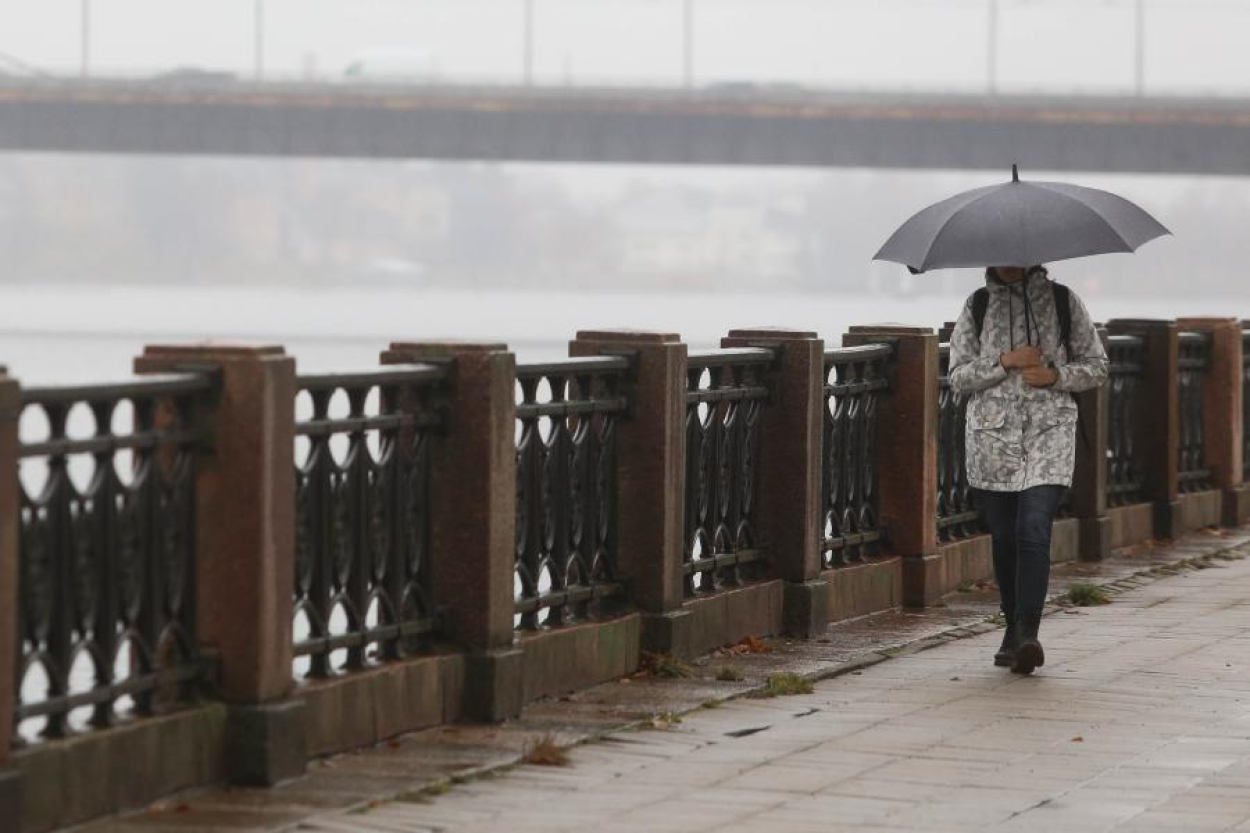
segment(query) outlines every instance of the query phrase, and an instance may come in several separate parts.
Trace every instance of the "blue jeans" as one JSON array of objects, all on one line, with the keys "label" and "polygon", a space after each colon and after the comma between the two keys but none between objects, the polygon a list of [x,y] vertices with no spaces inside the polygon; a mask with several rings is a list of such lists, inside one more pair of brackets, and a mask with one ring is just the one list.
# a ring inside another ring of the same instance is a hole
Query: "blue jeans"
[{"label": "blue jeans", "polygon": [[993,560],[995,578],[1000,588],[1001,606],[1008,619],[1038,616],[1042,613],[1049,583],[1051,534],[1053,522],[1067,489],[1058,485],[1043,485],[1015,492],[976,491],[977,504],[992,536]]}]

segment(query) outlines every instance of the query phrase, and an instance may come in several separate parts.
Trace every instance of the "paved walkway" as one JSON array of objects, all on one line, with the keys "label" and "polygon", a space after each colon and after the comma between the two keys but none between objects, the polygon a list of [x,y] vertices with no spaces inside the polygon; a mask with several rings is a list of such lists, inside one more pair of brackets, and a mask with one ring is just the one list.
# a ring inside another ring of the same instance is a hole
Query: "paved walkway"
[{"label": "paved walkway", "polygon": [[1250,831],[1250,561],[1212,561],[1210,568],[1179,573],[1117,596],[1112,605],[1057,613],[1042,623],[1048,664],[1032,677],[1018,677],[989,663],[1000,633],[983,633],[819,682],[812,694],[766,700],[739,699],[687,715],[672,727],[619,733],[572,750],[567,768],[522,766],[493,778],[468,781],[439,796],[428,793],[304,820],[297,829],[327,833],[350,831],[537,831],[592,830],[596,833],[703,831],[726,833],[903,830],[1085,831],[1089,830]]}]

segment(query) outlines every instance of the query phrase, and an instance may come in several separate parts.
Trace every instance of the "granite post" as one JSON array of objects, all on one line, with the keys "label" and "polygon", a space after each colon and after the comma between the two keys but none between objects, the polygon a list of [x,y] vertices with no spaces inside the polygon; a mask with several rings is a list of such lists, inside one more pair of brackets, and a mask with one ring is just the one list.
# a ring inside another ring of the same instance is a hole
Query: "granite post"
[{"label": "granite post", "polygon": [[773,349],[779,354],[773,377],[773,398],[761,417],[761,445],[759,463],[759,532],[775,576],[785,581],[783,616],[787,634],[808,639],[820,635],[830,618],[827,582],[821,579],[822,514],[822,461],[824,390],[824,342],[813,332],[773,328],[734,329],[720,342],[723,348],[758,347]]},{"label": "granite post", "polygon": [[687,347],[677,334],[625,330],[580,331],[570,345],[571,356],[630,355],[633,368],[627,390],[630,411],[616,425],[618,496],[618,571],[643,616],[643,650],[660,653],[669,652],[682,656],[692,655],[689,613],[682,609],[684,598],[683,536],[685,473],[686,368]]},{"label": "granite post", "polygon": [[197,631],[202,646],[218,660],[220,694],[229,706],[225,752],[227,776],[232,783],[266,786],[303,773],[306,760],[304,701],[293,697],[293,592],[295,529],[294,429],[295,361],[278,346],[148,346],[135,361],[136,373],[203,371],[218,374],[219,386],[203,417],[208,431],[207,449],[196,458]]},{"label": "granite post", "polygon": [[429,563],[432,595],[445,610],[448,637],[468,648],[464,714],[476,720],[497,721],[520,715],[523,698],[522,650],[514,646],[514,596],[516,500],[516,361],[505,345],[493,343],[428,342],[396,342],[380,356],[383,364],[450,362],[452,369],[443,427],[431,451],[430,551],[440,555]]}]

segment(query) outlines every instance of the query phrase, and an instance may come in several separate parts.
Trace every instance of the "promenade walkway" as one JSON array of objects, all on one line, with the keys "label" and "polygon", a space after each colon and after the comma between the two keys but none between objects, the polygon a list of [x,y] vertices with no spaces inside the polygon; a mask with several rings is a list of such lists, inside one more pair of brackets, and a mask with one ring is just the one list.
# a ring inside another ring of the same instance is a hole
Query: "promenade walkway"
[{"label": "promenade walkway", "polygon": [[[418,733],[380,747],[318,762],[306,777],[268,791],[218,787],[161,802],[143,813],[90,825],[90,833],[183,833],[213,830],[421,833],[425,831],[721,831],[938,830],[1250,830],[1250,529],[1242,528],[1135,551],[1100,563],[1062,565],[1054,571],[1053,592],[1079,579],[1101,583],[1117,594],[1109,606],[1055,610],[1042,625],[1049,663],[1031,678],[1018,677],[988,664],[1001,632],[984,621],[996,603],[992,592],[970,587],[939,607],[830,626],[826,639],[771,643],[772,651],[713,657],[683,680],[641,676],[529,706],[521,719],[501,726],[454,726]],[[810,694],[769,699],[740,698],[780,669],[821,677]],[[567,767],[512,765],[525,745],[551,731],[563,743],[584,741],[569,752]],[[716,669],[729,663],[744,672],[741,682],[716,681]]]},{"label": "promenade walkway", "polygon": [[909,830],[1083,831],[1087,830],[1250,831],[1250,562],[1238,561],[1176,575],[1120,595],[1112,604],[1049,616],[1043,628],[1049,663],[1033,677],[1018,677],[988,664],[999,634],[987,633],[820,682],[809,695],[765,700],[741,699],[692,714],[665,730],[623,733],[573,750],[567,768],[525,766],[496,779],[466,783],[435,799],[389,803],[301,826],[314,831],[597,831],[719,831],[725,833]]}]

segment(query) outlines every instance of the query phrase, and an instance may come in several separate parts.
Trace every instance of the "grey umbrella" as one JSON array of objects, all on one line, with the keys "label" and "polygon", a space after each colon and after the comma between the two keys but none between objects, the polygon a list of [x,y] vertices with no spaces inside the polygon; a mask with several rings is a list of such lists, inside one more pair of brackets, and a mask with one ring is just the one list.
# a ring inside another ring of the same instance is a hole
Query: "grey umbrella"
[{"label": "grey umbrella", "polygon": [[874,259],[902,263],[914,272],[953,267],[1010,266],[1027,267],[1044,263],[1102,253],[1131,252],[1152,239],[1171,232],[1137,205],[1110,192],[1058,182],[1021,181],[1014,164],[1012,182],[967,191],[927,207],[906,221],[884,244]]}]

